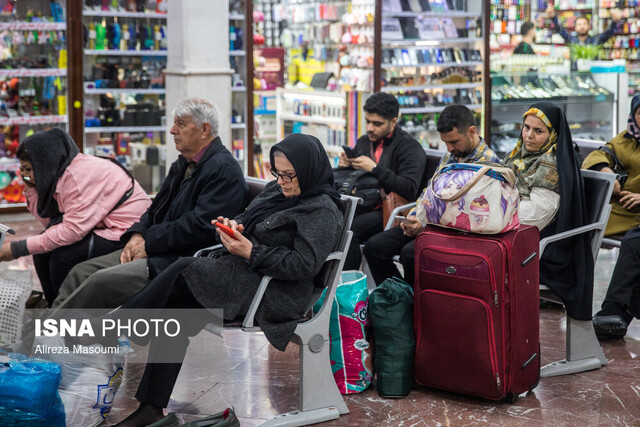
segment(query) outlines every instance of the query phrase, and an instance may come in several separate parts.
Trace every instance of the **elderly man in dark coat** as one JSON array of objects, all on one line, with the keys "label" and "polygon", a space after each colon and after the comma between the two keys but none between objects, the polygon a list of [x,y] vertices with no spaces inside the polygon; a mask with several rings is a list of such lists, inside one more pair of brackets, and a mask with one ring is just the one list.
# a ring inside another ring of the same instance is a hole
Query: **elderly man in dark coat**
[{"label": "elderly man in dark coat", "polygon": [[[255,318],[270,343],[281,351],[285,349],[312,296],[315,276],[319,273],[325,259],[338,243],[342,225],[344,208],[337,192],[333,187],[333,174],[326,154],[318,139],[309,135],[293,134],[274,146],[271,151],[271,162],[277,181],[268,184],[264,190],[234,222],[219,216],[221,222],[234,230],[234,237],[218,231],[220,240],[229,252],[217,258],[181,258],[157,277],[144,289],[128,301],[122,308],[223,308],[225,320],[246,312],[263,276],[268,274],[274,278],[267,289]],[[182,363],[148,363],[136,395],[142,405],[119,426],[147,426],[164,418],[163,409],[167,405]],[[190,340],[183,334],[172,338],[162,337],[152,338],[149,353],[149,359],[181,348],[183,358]],[[176,416],[172,414],[162,421],[168,422]]]},{"label": "elderly man in dark coat", "polygon": [[249,192],[240,167],[218,136],[218,116],[215,107],[208,101],[197,97],[181,101],[174,110],[174,124],[170,130],[180,156],[171,166],[167,177],[149,209],[121,238],[126,244],[125,249],[79,264],[73,268],[61,286],[59,294],[52,306],[56,308],[113,308],[122,304],[146,285],[149,281],[181,256],[190,256],[196,251],[213,243],[215,229],[210,223],[210,219],[221,215],[232,217],[241,212],[248,203]]}]

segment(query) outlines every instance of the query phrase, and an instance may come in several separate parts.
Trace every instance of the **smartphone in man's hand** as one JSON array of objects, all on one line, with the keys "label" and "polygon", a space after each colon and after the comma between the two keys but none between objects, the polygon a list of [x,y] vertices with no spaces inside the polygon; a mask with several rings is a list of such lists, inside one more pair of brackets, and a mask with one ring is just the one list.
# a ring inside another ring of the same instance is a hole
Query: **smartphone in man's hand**
[{"label": "smartphone in man's hand", "polygon": [[352,159],[356,158],[358,156],[353,148],[349,147],[350,146],[343,145],[342,147],[347,157],[347,158]]}]

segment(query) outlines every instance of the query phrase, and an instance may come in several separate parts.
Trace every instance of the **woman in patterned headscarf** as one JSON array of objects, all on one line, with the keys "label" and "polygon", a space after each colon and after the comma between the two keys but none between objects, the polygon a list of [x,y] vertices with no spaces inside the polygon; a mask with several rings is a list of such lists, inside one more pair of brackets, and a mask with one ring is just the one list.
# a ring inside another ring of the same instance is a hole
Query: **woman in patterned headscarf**
[{"label": "woman in patterned headscarf", "polygon": [[516,146],[506,159],[505,164],[515,172],[517,179],[517,186],[521,200],[518,213],[521,223],[535,225],[541,230],[551,223],[557,212],[559,204],[559,179],[557,163],[557,154],[558,132],[554,127],[544,110],[540,108],[541,104],[535,104],[525,112],[521,135],[517,142]]},{"label": "woman in patterned headscarf", "polygon": [[[583,183],[568,124],[562,110],[549,101],[532,104],[524,115],[523,130],[515,148],[505,160],[505,164],[513,169],[517,177],[517,186],[522,198],[518,213],[521,223],[537,225],[541,232],[541,238],[586,225],[588,221]],[[562,298],[569,315],[579,320],[591,320],[594,264],[588,232],[573,237],[551,243],[546,248],[540,263],[540,282],[548,286]]]}]

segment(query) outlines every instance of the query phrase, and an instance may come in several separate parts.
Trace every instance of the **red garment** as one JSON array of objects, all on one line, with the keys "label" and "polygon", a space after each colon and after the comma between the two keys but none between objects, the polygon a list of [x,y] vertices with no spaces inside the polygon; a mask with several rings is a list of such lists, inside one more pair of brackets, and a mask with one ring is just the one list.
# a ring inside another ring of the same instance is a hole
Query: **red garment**
[{"label": "red garment", "polygon": [[374,159],[376,163],[379,163],[383,150],[383,144],[381,141],[376,148],[374,154]]}]

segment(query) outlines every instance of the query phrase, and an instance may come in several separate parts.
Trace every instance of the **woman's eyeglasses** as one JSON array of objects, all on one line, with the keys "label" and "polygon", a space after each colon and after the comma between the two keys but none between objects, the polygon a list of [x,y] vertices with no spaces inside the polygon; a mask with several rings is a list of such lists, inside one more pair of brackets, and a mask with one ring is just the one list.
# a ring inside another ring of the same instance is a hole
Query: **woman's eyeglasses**
[{"label": "woman's eyeglasses", "polygon": [[296,174],[291,175],[279,173],[276,169],[271,169],[271,173],[276,179],[281,178],[283,182],[288,183],[292,182],[294,178],[298,177],[297,176]]}]

